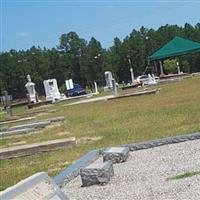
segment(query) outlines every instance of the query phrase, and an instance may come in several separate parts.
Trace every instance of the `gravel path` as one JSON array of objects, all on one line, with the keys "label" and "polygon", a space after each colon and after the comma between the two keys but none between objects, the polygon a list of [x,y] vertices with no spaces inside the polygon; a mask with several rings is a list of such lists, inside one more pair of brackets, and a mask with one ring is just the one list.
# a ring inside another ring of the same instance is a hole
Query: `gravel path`
[{"label": "gravel path", "polygon": [[[88,187],[81,187],[81,181],[80,176],[68,183],[63,189],[71,200],[119,200],[133,200],[137,199],[146,200],[200,200],[200,175],[177,180],[167,180],[167,178],[181,174],[190,171],[200,171],[200,140],[195,140],[176,144],[167,145],[150,149],[131,152],[127,162],[120,164],[115,164],[114,169],[115,175],[107,185],[103,186],[96,185]],[[103,162],[100,159],[96,162]]]}]

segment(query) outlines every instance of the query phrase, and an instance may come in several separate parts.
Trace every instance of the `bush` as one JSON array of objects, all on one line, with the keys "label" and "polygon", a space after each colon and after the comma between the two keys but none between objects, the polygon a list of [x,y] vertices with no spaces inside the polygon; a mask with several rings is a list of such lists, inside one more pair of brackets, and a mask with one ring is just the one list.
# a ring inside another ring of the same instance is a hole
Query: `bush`
[{"label": "bush", "polygon": [[164,68],[164,72],[167,74],[173,73],[177,73],[177,60],[176,59],[170,60],[169,59],[164,61],[164,66],[163,64]]},{"label": "bush", "polygon": [[61,84],[63,85],[59,87],[59,91],[60,93],[64,93],[66,87],[65,84]]}]

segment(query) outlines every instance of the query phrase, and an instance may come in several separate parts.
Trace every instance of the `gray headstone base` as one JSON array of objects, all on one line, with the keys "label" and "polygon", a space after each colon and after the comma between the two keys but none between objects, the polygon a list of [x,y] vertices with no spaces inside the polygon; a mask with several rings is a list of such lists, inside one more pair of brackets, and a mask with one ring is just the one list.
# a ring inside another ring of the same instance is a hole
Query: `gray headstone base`
[{"label": "gray headstone base", "polygon": [[113,162],[114,163],[121,163],[126,161],[129,155],[129,148],[127,147],[114,147],[106,149],[103,153],[103,160],[104,162],[109,160]]},{"label": "gray headstone base", "polygon": [[83,169],[81,169],[80,173],[82,181],[82,186],[88,186],[96,184],[100,184],[103,185],[109,182],[112,176],[114,176],[114,172],[113,165],[111,161],[108,161],[103,163],[97,164],[92,164],[87,167]]}]

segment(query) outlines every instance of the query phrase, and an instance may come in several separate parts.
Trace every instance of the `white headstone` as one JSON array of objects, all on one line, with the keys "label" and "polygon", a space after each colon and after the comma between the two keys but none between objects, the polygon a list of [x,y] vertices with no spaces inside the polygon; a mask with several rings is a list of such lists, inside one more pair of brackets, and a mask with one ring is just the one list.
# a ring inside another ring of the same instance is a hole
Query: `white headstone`
[{"label": "white headstone", "polygon": [[113,88],[112,79],[113,79],[112,74],[110,71],[106,71],[105,73],[106,85],[104,88],[104,90],[108,90]]},{"label": "white headstone", "polygon": [[36,95],[35,87],[35,83],[32,82],[31,79],[30,75],[27,75],[28,82],[27,82],[25,86],[28,92],[28,97],[30,102],[36,103],[37,102]]},{"label": "white headstone", "polygon": [[74,80],[70,79],[65,81],[67,91],[68,90],[75,88],[74,87],[73,81]]},{"label": "white headstone", "polygon": [[94,82],[95,90],[95,94],[99,94],[97,84],[98,83]]},{"label": "white headstone", "polygon": [[179,62],[177,62],[177,73],[180,74],[181,73],[180,69]]},{"label": "white headstone", "polygon": [[131,76],[131,83],[134,83],[134,73],[132,68],[130,68]]},{"label": "white headstone", "polygon": [[155,77],[153,73],[152,76],[149,74],[148,75],[148,85],[153,85],[157,84],[157,80],[156,82]]},{"label": "white headstone", "polygon": [[50,79],[43,81],[44,87],[45,88],[46,100],[50,100],[54,102],[57,100],[60,100],[61,99],[61,95],[58,89],[57,80],[55,79]]},{"label": "white headstone", "polygon": [[68,200],[68,198],[53,181],[45,172],[40,172],[22,181],[0,193],[0,199],[5,200]]}]

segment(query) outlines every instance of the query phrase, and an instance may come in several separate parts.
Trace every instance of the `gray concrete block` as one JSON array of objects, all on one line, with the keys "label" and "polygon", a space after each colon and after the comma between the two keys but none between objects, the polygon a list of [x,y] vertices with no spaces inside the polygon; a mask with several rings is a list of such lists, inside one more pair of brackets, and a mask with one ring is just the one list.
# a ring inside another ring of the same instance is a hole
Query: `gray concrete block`
[{"label": "gray concrete block", "polygon": [[0,132],[0,136],[3,137],[15,135],[23,134],[27,134],[35,131],[35,129],[33,128],[22,128],[24,129],[11,130],[7,131],[9,130],[2,132]]},{"label": "gray concrete block", "polygon": [[60,122],[63,123],[65,119],[65,117],[61,116],[59,117],[50,118],[42,120],[38,120],[30,122],[29,123],[29,124],[42,122],[46,121],[50,121],[50,123]]},{"label": "gray concrete block", "polygon": [[96,184],[101,184],[101,185],[105,184],[109,182],[112,176],[114,176],[114,172],[113,165],[111,161],[108,161],[103,163],[97,164],[92,164],[83,169],[80,170],[80,173],[82,181],[82,186],[88,186]]},{"label": "gray concrete block", "polygon": [[72,147],[76,145],[76,139],[73,137],[71,137],[71,138],[46,141],[32,144],[28,144],[4,148],[1,148],[0,151],[0,160],[11,158],[15,157],[26,156],[41,152],[45,152],[54,150],[62,148],[68,148]]},{"label": "gray concrete block", "polygon": [[156,140],[149,141],[133,144],[129,144],[123,145],[121,146],[129,147],[130,151],[134,151],[144,149],[153,148],[158,146],[170,144],[183,142],[193,140],[200,139],[200,132],[195,132],[197,133],[188,134],[184,135],[176,136],[169,137]]},{"label": "gray concrete block", "polygon": [[51,122],[49,121],[42,121],[40,122],[32,123],[20,125],[15,126],[11,127],[8,129],[9,131],[22,129],[29,128],[44,128],[46,126],[50,125]]},{"label": "gray concrete block", "polygon": [[15,199],[24,200],[67,200],[69,199],[60,189],[49,177],[45,172],[39,172],[41,173],[37,173],[30,177],[22,181],[0,193],[0,199],[5,200],[13,200]]},{"label": "gray concrete block", "polygon": [[109,160],[113,162],[114,163],[118,163],[125,162],[129,155],[129,148],[127,147],[111,147],[113,148],[106,149],[103,153],[103,160],[104,162]]},{"label": "gray concrete block", "polygon": [[0,127],[0,132],[3,132],[8,130],[8,127]]}]

